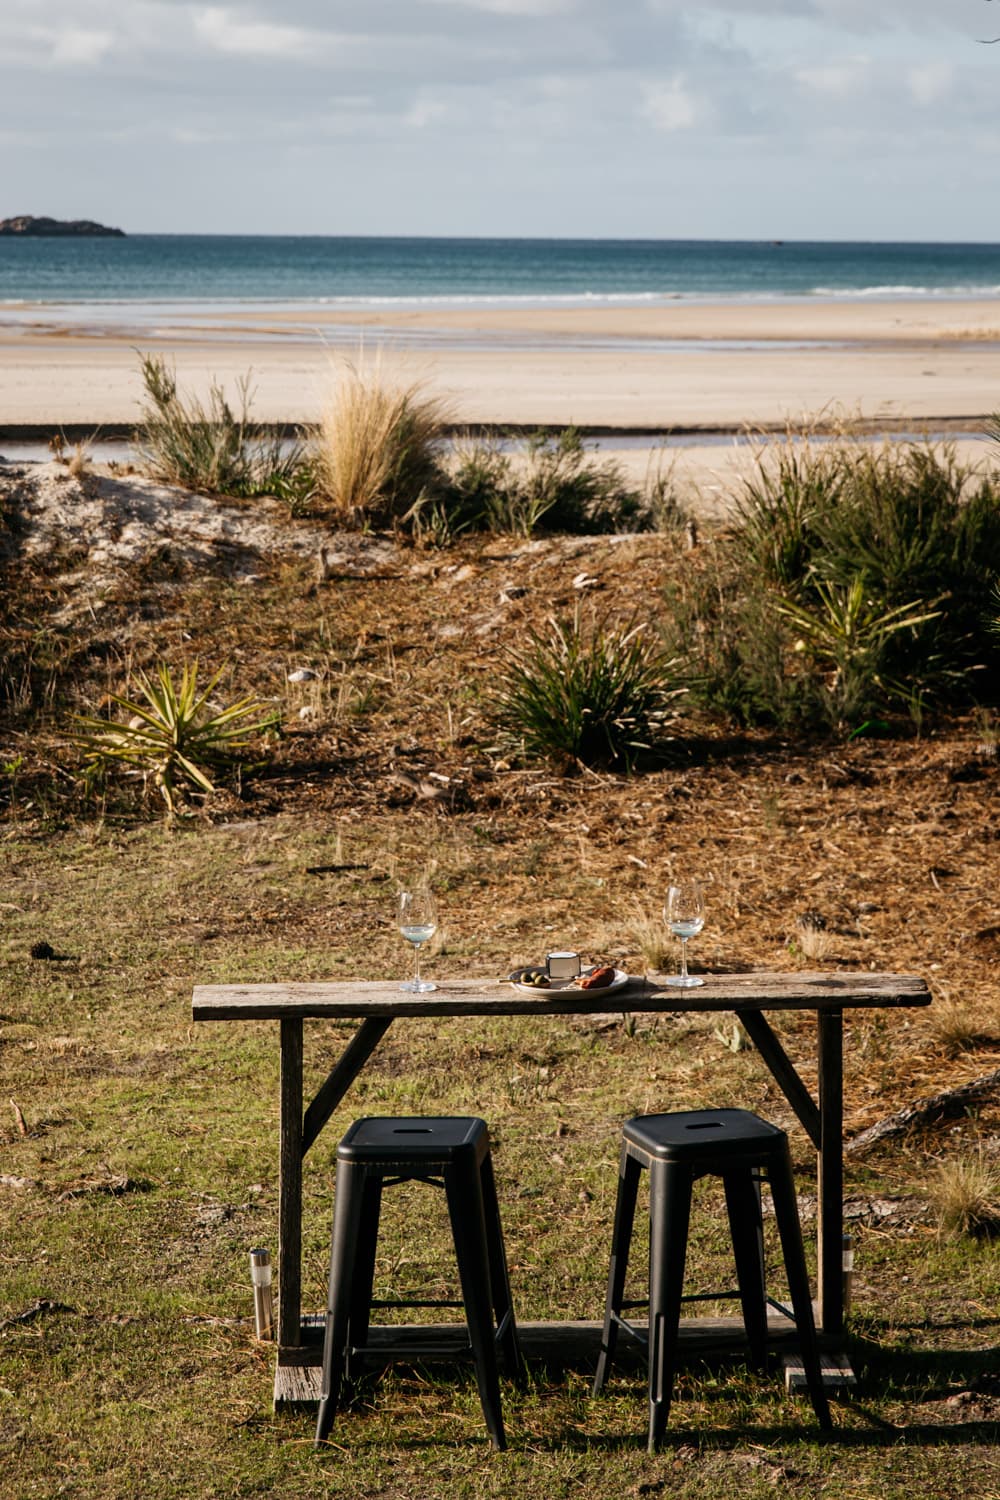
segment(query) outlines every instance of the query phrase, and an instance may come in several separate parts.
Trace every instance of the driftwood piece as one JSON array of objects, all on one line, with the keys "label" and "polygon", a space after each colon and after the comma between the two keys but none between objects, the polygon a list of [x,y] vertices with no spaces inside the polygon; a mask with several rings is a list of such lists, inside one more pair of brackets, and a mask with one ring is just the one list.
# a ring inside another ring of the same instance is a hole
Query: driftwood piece
[{"label": "driftwood piece", "polygon": [[967,1105],[982,1099],[1000,1089],[1000,1068],[990,1073],[960,1086],[918,1100],[912,1105],[877,1122],[846,1143],[845,1150],[849,1152],[863,1151],[881,1141],[962,1113]]}]

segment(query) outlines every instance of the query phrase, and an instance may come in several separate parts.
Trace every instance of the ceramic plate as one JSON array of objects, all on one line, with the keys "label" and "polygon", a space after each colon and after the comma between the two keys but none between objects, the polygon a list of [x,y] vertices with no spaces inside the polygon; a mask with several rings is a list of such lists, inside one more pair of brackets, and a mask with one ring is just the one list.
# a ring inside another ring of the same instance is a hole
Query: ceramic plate
[{"label": "ceramic plate", "polygon": [[[576,979],[550,981],[549,985],[542,987],[510,981],[515,989],[523,993],[539,995],[580,987]],[[614,978],[610,984],[589,990],[583,990],[583,994],[603,995],[612,993],[622,988],[632,976],[624,971],[615,969]],[[584,977],[590,971],[586,968],[583,972]]]}]

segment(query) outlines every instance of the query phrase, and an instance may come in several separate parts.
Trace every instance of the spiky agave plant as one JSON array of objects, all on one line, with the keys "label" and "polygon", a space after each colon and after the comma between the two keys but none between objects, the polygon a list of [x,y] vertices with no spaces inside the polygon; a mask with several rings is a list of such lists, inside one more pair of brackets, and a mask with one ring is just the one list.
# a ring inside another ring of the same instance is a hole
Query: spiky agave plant
[{"label": "spiky agave plant", "polygon": [[179,788],[186,786],[208,794],[215,789],[208,770],[230,766],[238,751],[246,749],[253,737],[277,725],[279,715],[249,695],[223,708],[215,708],[208,702],[223,673],[221,668],[202,689],[198,682],[199,664],[196,660],[183,668],[177,683],[168,664],[158,664],[152,677],[137,671],[132,678],[141,696],[110,695],[110,701],[129,717],[122,723],[85,715],[75,716],[80,732],[73,738],[83,747],[90,768],[117,762],[134,766],[153,779],[171,815],[177,811]]}]

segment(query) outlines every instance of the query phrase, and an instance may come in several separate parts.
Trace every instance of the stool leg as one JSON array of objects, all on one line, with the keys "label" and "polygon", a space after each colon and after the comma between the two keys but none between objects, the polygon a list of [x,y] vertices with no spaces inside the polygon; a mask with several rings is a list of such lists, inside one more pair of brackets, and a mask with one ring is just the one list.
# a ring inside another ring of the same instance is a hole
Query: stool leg
[{"label": "stool leg", "polygon": [[349,1321],[345,1339],[345,1380],[353,1385],[360,1376],[363,1356],[352,1355],[352,1349],[362,1349],[367,1342],[370,1323],[376,1253],[382,1194],[382,1178],[373,1174],[366,1174],[362,1190],[361,1209],[350,1289]]},{"label": "stool leg", "polygon": [[763,1233],[759,1185],[751,1167],[742,1167],[722,1172],[744,1324],[753,1365],[759,1369],[765,1362],[767,1326]]},{"label": "stool leg", "polygon": [[361,1222],[365,1177],[364,1169],[340,1162],[337,1171],[331,1247],[331,1263],[325,1331],[320,1403],[314,1442],[318,1447],[329,1433],[337,1410],[344,1369],[354,1265],[354,1254]]},{"label": "stool leg", "polygon": [[776,1157],[769,1172],[771,1190],[806,1381],[815,1414],[821,1428],[830,1430],[832,1423],[826,1392],[822,1380],[819,1352],[793,1179],[790,1155],[786,1142],[780,1157]]},{"label": "stool leg", "polygon": [[613,1361],[617,1343],[618,1329],[616,1318],[621,1315],[641,1165],[623,1146],[620,1157],[618,1185],[601,1345],[593,1386],[593,1395],[597,1395],[602,1391]]},{"label": "stool leg", "polygon": [[469,1333],[483,1413],[494,1448],[504,1450],[506,1442],[502,1418],[494,1325],[492,1319],[489,1260],[487,1247],[482,1188],[478,1165],[450,1164],[444,1168],[444,1182]]},{"label": "stool leg", "polygon": [[518,1386],[524,1386],[525,1372],[513,1309],[506,1252],[503,1237],[495,1179],[491,1156],[486,1154],[480,1169],[490,1273],[491,1292],[496,1326],[500,1327],[506,1317],[506,1327],[499,1341],[508,1373]]},{"label": "stool leg", "polygon": [[654,1453],[662,1440],[670,1409],[682,1294],[692,1189],[692,1172],[686,1167],[653,1161],[650,1170],[649,1333],[649,1418],[648,1451]]}]

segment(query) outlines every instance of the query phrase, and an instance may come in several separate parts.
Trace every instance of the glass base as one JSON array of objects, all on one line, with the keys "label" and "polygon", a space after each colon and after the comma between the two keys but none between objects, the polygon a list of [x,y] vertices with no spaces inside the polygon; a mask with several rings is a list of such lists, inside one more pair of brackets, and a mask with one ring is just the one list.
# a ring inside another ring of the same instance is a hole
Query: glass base
[{"label": "glass base", "polygon": [[412,979],[399,985],[399,990],[410,993],[424,993],[434,991],[438,988],[435,983],[423,979],[419,980]]},{"label": "glass base", "polygon": [[698,976],[690,974],[686,976],[681,975],[667,976],[664,982],[667,986],[686,988],[702,986],[705,982],[704,979]]}]

